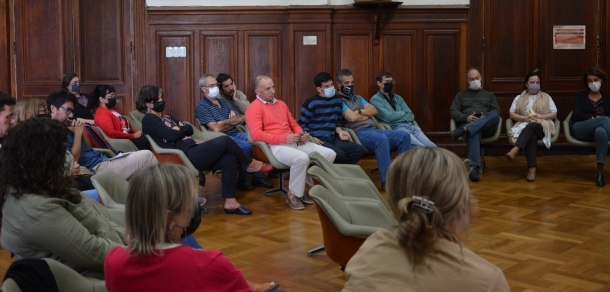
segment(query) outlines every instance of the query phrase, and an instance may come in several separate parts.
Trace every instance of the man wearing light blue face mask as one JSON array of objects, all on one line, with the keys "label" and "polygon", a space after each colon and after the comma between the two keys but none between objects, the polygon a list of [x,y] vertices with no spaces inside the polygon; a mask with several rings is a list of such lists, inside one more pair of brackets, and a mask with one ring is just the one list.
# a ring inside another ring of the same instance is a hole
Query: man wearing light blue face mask
[{"label": "man wearing light blue face mask", "polygon": [[342,119],[341,111],[342,107],[342,100],[337,94],[333,82],[332,75],[326,72],[320,72],[314,78],[314,83],[318,93],[306,100],[303,104],[298,123],[302,127],[305,132],[309,132],[313,137],[317,144],[334,150],[337,154],[334,162],[338,164],[355,164],[362,158],[366,151],[364,147],[350,141],[350,134],[341,129]]}]

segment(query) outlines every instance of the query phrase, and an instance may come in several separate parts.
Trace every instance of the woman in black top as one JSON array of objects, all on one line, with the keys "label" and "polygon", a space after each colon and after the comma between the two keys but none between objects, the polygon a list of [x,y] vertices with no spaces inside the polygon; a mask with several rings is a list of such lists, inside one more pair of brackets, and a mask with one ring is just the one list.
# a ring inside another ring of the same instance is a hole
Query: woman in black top
[{"label": "woman in black top", "polygon": [[242,166],[246,166],[249,172],[269,172],[273,166],[253,159],[244,153],[242,149],[228,136],[223,136],[201,143],[197,143],[190,137],[193,133],[192,127],[179,121],[169,115],[163,115],[165,104],[162,89],[153,85],[146,85],[141,89],[137,106],[140,112],[147,113],[142,120],[142,129],[143,133],[151,136],[160,147],[181,149],[198,170],[210,170],[215,171],[222,170],[222,195],[225,199],[224,209],[226,214],[250,215],[252,211],[238,203],[235,198],[238,171]]},{"label": "woman in black top", "polygon": [[606,76],[605,72],[598,68],[589,68],[583,75],[583,83],[586,89],[585,91],[577,92],[574,101],[573,113],[570,122],[570,128],[573,138],[584,141],[595,141],[597,145],[596,153],[597,161],[596,185],[600,187],[605,185],[603,170],[608,150],[608,143],[610,140],[610,94],[601,92],[601,88],[606,81]]}]

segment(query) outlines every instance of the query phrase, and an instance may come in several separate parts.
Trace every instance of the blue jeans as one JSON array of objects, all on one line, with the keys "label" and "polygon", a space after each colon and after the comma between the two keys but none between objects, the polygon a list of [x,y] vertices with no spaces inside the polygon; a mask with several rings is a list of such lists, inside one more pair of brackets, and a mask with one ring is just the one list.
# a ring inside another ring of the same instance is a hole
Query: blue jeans
[{"label": "blue jeans", "polygon": [[403,123],[405,124],[400,124],[396,126],[393,130],[397,130],[409,132],[411,140],[411,145],[413,148],[426,147],[436,147],[436,144],[429,140],[429,139],[423,132],[420,128],[411,123]]},{"label": "blue jeans", "polygon": [[475,166],[480,167],[480,142],[482,137],[492,136],[497,129],[499,121],[499,113],[494,111],[488,113],[482,117],[470,123],[460,123],[457,128],[461,127],[465,128],[469,131],[462,136],[466,141],[468,153],[468,159],[470,160],[471,166]]},{"label": "blue jeans", "polygon": [[410,134],[404,131],[386,130],[381,130],[372,127],[355,131],[362,144],[366,148],[375,152],[382,182],[386,182],[386,177],[391,161],[390,152],[397,149],[398,155],[411,149],[411,141]]},{"label": "blue jeans", "polygon": [[[231,139],[235,141],[238,145],[244,152],[245,153],[251,156],[252,152],[252,145],[248,142],[247,135],[247,134],[243,132],[239,132],[237,133],[232,135],[228,135]],[[246,166],[241,169],[238,181],[243,181],[247,180],[248,174],[247,170],[247,166]],[[252,175],[256,178],[263,178],[264,174],[260,172],[257,172]]]},{"label": "blue jeans", "polygon": [[578,122],[574,123],[572,127],[573,132],[572,134],[577,140],[586,141],[595,141],[597,145],[596,148],[596,153],[597,163],[605,164],[608,148],[608,143],[610,140],[610,117],[606,116],[601,116],[603,117]]}]

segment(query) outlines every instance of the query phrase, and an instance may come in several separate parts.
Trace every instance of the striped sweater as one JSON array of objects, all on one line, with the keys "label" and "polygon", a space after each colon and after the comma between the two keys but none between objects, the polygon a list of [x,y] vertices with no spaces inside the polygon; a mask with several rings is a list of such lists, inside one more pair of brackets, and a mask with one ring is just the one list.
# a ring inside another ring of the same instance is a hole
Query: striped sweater
[{"label": "striped sweater", "polygon": [[306,100],[303,104],[298,122],[304,131],[308,132],[313,136],[318,138],[331,139],[336,132],[336,127],[340,127],[342,122],[342,117],[341,113],[342,105],[342,99],[336,95],[334,97],[328,98],[315,95]]}]

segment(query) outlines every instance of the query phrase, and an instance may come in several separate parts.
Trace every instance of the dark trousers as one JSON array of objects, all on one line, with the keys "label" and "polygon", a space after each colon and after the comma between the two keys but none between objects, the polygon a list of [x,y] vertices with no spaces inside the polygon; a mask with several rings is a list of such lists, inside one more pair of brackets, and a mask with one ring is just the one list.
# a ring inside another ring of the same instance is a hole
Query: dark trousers
[{"label": "dark trousers", "polygon": [[356,164],[364,155],[367,149],[363,146],[350,141],[341,140],[337,134],[332,137],[319,138],[323,142],[322,146],[329,148],[336,152],[336,157],[333,163],[340,164]]},{"label": "dark trousers", "polygon": [[151,150],[150,144],[146,136],[141,136],[141,137],[130,140],[139,150]]},{"label": "dark trousers", "polygon": [[251,163],[253,159],[244,153],[242,149],[228,136],[221,136],[200,144],[196,144],[188,148],[185,153],[195,168],[199,170],[210,170],[215,171],[222,170],[222,198],[235,198],[236,185],[237,181],[238,171],[241,167],[246,167]]},{"label": "dark trousers", "polygon": [[537,145],[538,140],[544,138],[544,133],[542,125],[538,123],[528,123],[528,125],[522,130],[517,139],[515,146],[517,146],[525,151],[528,167],[537,167],[536,153]]}]

